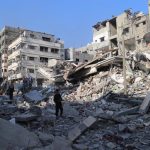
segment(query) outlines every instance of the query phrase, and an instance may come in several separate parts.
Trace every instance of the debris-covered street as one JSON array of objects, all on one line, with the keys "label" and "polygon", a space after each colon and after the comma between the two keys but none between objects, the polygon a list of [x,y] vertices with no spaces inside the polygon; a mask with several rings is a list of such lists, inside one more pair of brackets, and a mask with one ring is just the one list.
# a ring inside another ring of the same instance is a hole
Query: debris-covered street
[{"label": "debris-covered street", "polygon": [[[0,13],[2,18],[0,23],[0,27],[4,26],[0,31],[0,150],[150,150],[150,0],[136,1],[128,1],[102,0],[94,2],[90,1],[83,2],[79,0],[73,1],[40,1],[30,0],[30,3],[26,1],[5,1],[1,1],[1,6]],[[143,11],[133,11],[138,8]],[[90,27],[92,32],[88,32]],[[141,9],[147,9],[148,13],[146,11]],[[9,23],[10,25],[4,25]]]},{"label": "debris-covered street", "polygon": [[[63,85],[59,86],[62,95],[64,112],[63,116],[56,119],[55,112],[55,108],[53,99],[54,91],[57,86],[49,86],[44,88],[34,89],[22,95],[17,93],[14,97],[15,103],[10,100],[7,95],[0,96],[0,141],[1,149],[28,149],[40,150],[53,149],[55,150],[60,149],[67,150],[71,149],[84,150],[89,149],[93,150],[112,149],[117,149],[121,150],[126,149],[149,149],[150,121],[149,111],[150,101],[149,96],[150,98],[149,88],[150,78],[148,74],[139,68],[131,66],[130,58],[128,58],[127,81],[127,95],[123,94],[124,90],[122,71],[122,62],[120,57],[116,58],[95,59],[86,65],[72,69],[65,75],[67,82]],[[140,63],[142,60],[136,61],[136,57],[133,61],[136,67],[136,63]],[[83,75],[78,78],[74,78],[79,72]],[[91,72],[89,71],[96,66],[97,68],[95,72]],[[90,66],[90,70],[86,71],[84,70]],[[57,145],[61,142],[61,148]]]}]

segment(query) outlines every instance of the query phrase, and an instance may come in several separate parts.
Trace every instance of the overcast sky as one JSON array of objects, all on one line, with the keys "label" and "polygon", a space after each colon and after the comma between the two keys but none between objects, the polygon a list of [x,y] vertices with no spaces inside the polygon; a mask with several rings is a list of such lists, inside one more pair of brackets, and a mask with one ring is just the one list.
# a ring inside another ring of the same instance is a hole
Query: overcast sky
[{"label": "overcast sky", "polygon": [[52,34],[56,35],[56,37],[61,38],[65,43],[65,47],[78,47],[83,46],[92,41],[92,26],[98,22],[112,17],[112,15],[116,16],[123,12],[125,9],[132,8],[134,12],[139,10],[145,12],[143,13],[148,13],[148,0],[1,0],[0,3],[1,8],[0,9],[0,28],[6,25],[17,27],[21,27],[36,31],[46,32]]}]

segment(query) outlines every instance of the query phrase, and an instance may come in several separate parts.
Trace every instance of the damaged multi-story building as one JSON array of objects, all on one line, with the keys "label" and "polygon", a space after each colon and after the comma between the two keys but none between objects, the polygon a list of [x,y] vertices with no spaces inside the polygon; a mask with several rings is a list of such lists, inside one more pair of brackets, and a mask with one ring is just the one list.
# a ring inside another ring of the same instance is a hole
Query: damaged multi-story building
[{"label": "damaged multi-story building", "polygon": [[139,11],[133,13],[131,9],[126,10],[121,14],[115,17],[114,15],[111,19],[108,19],[101,22],[96,23],[93,27],[93,40],[91,43],[84,47],[78,48],[77,50],[82,52],[86,51],[95,55],[98,53],[105,53],[111,51],[119,50],[120,55],[122,53],[123,43],[124,41],[124,46],[127,52],[136,50],[137,51],[144,51],[148,49],[144,39],[143,38],[145,34],[149,32],[150,28],[150,0],[149,2],[149,12],[148,14],[144,14],[144,13]]},{"label": "damaged multi-story building", "polygon": [[57,38],[56,39],[54,35],[38,32],[28,30],[24,30],[19,36],[19,37],[14,40],[8,47],[8,78],[11,80],[18,80],[22,79],[22,78],[30,75],[31,76],[35,79],[41,84],[45,78],[42,73],[38,72],[38,68],[46,68],[50,64],[52,59],[63,60],[65,59],[64,52],[64,42]]},{"label": "damaged multi-story building", "polygon": [[89,61],[93,59],[93,55],[92,54],[88,54],[87,52],[76,51],[76,49],[74,48],[67,48],[69,49],[65,49],[65,59],[68,61],[76,63],[84,63]]},{"label": "damaged multi-story building", "polygon": [[21,29],[20,28],[16,28],[8,26],[5,26],[0,32],[0,59],[1,57],[0,62],[0,78],[3,78],[7,77],[8,65],[7,61],[8,57],[7,53],[8,51],[8,47],[11,42],[16,38],[18,37],[21,31]]}]

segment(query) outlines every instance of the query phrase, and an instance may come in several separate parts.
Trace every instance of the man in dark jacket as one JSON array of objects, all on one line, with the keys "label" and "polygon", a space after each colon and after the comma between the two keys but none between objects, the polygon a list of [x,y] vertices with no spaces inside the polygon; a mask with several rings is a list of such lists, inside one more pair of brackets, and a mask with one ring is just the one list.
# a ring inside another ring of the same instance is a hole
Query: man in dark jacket
[{"label": "man in dark jacket", "polygon": [[10,100],[14,100],[13,99],[14,85],[12,81],[11,82],[8,89],[9,96]]},{"label": "man in dark jacket", "polygon": [[56,89],[55,92],[54,96],[54,100],[56,112],[56,117],[58,117],[59,109],[60,111],[60,116],[62,116],[63,112],[62,99],[61,95],[60,94],[58,89]]}]

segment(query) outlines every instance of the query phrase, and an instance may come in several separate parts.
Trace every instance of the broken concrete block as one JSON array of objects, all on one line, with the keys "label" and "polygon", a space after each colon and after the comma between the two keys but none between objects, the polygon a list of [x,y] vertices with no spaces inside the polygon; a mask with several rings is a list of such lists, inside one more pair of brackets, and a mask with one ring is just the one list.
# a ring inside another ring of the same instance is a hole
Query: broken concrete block
[{"label": "broken concrete block", "polygon": [[115,149],[116,147],[116,145],[114,143],[110,142],[109,141],[106,145],[107,147],[111,149]]},{"label": "broken concrete block", "polygon": [[44,146],[49,145],[49,143],[52,143],[54,139],[54,136],[53,135],[40,132],[37,133],[39,138],[41,142]]},{"label": "broken concrete block", "polygon": [[16,116],[15,117],[16,121],[19,122],[27,122],[35,120],[39,117],[38,116],[30,113],[26,114],[20,114]]},{"label": "broken concrete block", "polygon": [[120,132],[123,132],[127,127],[127,126],[123,124],[119,124],[119,126],[118,127]]},{"label": "broken concrete block", "polygon": [[26,100],[32,102],[37,102],[35,103],[42,101],[45,97],[39,92],[36,90],[31,91],[29,92],[24,95]]},{"label": "broken concrete block", "polygon": [[148,92],[145,98],[140,107],[139,112],[140,113],[142,114],[147,113],[148,110],[150,106],[150,92]]},{"label": "broken concrete block", "polygon": [[139,106],[134,107],[129,109],[123,110],[125,111],[121,111],[115,114],[116,118],[117,117],[125,115],[129,115],[137,113],[139,109]]},{"label": "broken concrete block", "polygon": [[52,144],[50,150],[72,150],[71,145],[71,143],[65,139],[65,137],[56,136],[53,143]]},{"label": "broken concrete block", "polygon": [[6,150],[8,148],[12,147],[12,148],[16,147],[23,148],[21,147],[26,148],[28,148],[37,147],[41,145],[41,144],[38,138],[35,134],[30,132],[24,128],[19,125],[15,124],[15,125],[11,123],[8,121],[1,119],[0,120],[0,149],[2,150]]},{"label": "broken concrete block", "polygon": [[68,139],[71,141],[73,141],[81,135],[81,131],[78,127],[78,126],[74,128],[70,131],[69,131],[68,135]]},{"label": "broken concrete block", "polygon": [[75,140],[87,129],[93,125],[96,121],[96,119],[94,117],[90,116],[87,118],[81,123],[76,127],[69,131],[68,135],[68,139],[73,142]]},{"label": "broken concrete block", "polygon": [[96,118],[95,118],[91,116],[90,116],[84,120],[83,123],[88,127],[89,127],[94,123],[96,122]]},{"label": "broken concrete block", "polygon": [[94,114],[93,112],[94,116],[94,117],[98,117],[99,115],[104,113],[103,109],[101,108],[99,108],[99,110],[98,108]]}]

